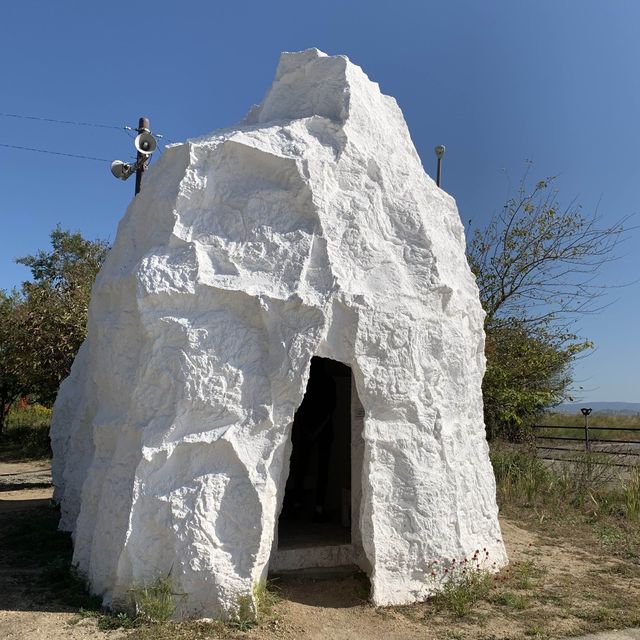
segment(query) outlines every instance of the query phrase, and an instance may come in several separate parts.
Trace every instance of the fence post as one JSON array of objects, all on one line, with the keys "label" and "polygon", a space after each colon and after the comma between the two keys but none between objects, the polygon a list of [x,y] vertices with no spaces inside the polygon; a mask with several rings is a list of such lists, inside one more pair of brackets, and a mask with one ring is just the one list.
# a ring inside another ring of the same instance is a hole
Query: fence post
[{"label": "fence post", "polygon": [[585,449],[589,453],[590,451],[589,430],[588,417],[593,410],[590,408],[581,408],[581,412],[584,417],[584,427]]}]

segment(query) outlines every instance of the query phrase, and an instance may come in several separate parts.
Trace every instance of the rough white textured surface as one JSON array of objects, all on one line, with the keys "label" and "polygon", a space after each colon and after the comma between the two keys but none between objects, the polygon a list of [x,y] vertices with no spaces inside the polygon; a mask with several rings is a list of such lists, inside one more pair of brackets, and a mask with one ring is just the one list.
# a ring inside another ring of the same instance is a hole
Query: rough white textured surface
[{"label": "rough white textured surface", "polygon": [[61,528],[74,532],[74,560],[107,604],[118,602],[131,586],[170,574],[176,591],[185,594],[180,613],[192,616],[227,615],[267,572],[288,468],[291,422],[303,395],[313,354],[350,364],[364,415],[359,528],[376,604],[406,603],[424,598],[432,591],[432,560],[464,557],[485,546],[498,566],[507,562],[497,518],[494,482],[483,425],[481,383],[484,370],[482,312],[474,279],[466,262],[463,228],[453,200],[425,174],[397,103],[344,56],[328,56],[315,49],[282,55],[273,87],[240,125],[168,148],[147,174],[144,186],[119,225],[117,239],[93,289],[87,338],[57,399],[52,430],[55,494],[62,507]]}]

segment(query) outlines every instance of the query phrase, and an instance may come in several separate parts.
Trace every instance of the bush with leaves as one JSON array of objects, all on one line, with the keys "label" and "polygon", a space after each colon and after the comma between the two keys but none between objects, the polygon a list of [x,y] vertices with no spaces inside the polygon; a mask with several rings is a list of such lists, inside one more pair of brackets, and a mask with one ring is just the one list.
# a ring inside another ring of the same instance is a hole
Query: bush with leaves
[{"label": "bush with leaves", "polygon": [[598,213],[588,216],[573,202],[565,207],[561,207],[553,176],[530,185],[526,171],[515,196],[510,199],[484,230],[476,230],[468,248],[468,260],[477,280],[482,304],[485,311],[487,373],[482,384],[488,437],[504,436],[510,439],[521,439],[532,422],[545,408],[560,403],[572,385],[571,364],[578,355],[592,346],[590,342],[580,338],[574,330],[575,324],[581,315],[600,309],[607,288],[598,278],[603,265],[616,259],[616,249],[625,236],[626,218],[606,227]]},{"label": "bush with leaves", "polygon": [[529,327],[515,318],[509,323],[503,323],[498,327],[487,327],[485,351],[488,364],[483,382],[484,411],[488,437],[503,436],[515,441],[522,441],[528,437],[527,427],[546,408],[560,403],[571,384],[570,366],[575,355],[589,346],[587,342],[570,342],[543,327]]},{"label": "bush with leaves", "polygon": [[68,375],[75,356],[86,335],[86,324],[92,285],[109,249],[108,244],[102,240],[88,241],[79,234],[57,228],[51,234],[52,250],[40,251],[36,255],[19,258],[17,262],[26,266],[31,270],[33,280],[23,284],[22,297],[24,329],[30,337],[25,354],[30,393],[35,394],[41,403],[50,404],[54,400],[61,381]]},{"label": "bush with leaves", "polygon": [[0,290],[0,436],[3,432],[7,417],[15,401],[26,393],[29,381],[26,374],[25,351],[25,345],[27,341],[25,330],[23,301],[20,295],[15,291],[8,294]]},{"label": "bush with leaves", "polygon": [[29,395],[44,404],[51,404],[55,398],[60,383],[68,374],[76,354],[85,337],[87,317],[92,285],[109,249],[108,244],[102,240],[88,241],[79,234],[57,228],[51,234],[51,250],[20,258],[16,261],[31,269],[32,280],[24,283],[20,291],[6,292],[0,290],[0,434],[11,405],[21,396]]}]

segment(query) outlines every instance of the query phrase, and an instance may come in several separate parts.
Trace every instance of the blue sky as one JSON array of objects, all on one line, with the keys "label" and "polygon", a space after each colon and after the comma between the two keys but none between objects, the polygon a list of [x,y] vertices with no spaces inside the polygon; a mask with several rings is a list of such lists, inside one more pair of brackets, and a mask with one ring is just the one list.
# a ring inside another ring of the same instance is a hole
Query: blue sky
[{"label": "blue sky", "polygon": [[[446,144],[442,186],[456,198],[463,221],[482,227],[522,176],[527,158],[534,162],[533,176],[559,175],[560,199],[567,203],[576,197],[587,213],[597,207],[606,224],[640,210],[640,83],[637,66],[640,59],[640,3],[634,0],[466,0],[433,1],[329,0],[313,2],[283,0],[234,2],[206,1],[92,2],[20,0],[0,7],[0,112],[121,126],[135,125],[140,114],[150,117],[153,130],[177,141],[235,123],[262,97],[272,80],[280,51],[317,47],[331,54],[346,54],[401,105],[425,169],[433,174],[435,144]],[[0,289],[16,286],[29,275],[26,269],[13,263],[13,258],[47,247],[49,232],[58,224],[89,237],[114,238],[117,224],[132,196],[133,183],[113,180],[106,163],[0,148],[0,217]],[[579,323],[582,333],[597,344],[596,352],[576,365],[576,379],[585,389],[585,400],[640,401],[639,283],[612,290],[608,309]],[[123,160],[132,157],[132,143],[124,131],[0,117],[0,143]],[[634,232],[624,248],[624,256],[603,273],[603,280],[614,285],[640,278],[640,232]]]}]

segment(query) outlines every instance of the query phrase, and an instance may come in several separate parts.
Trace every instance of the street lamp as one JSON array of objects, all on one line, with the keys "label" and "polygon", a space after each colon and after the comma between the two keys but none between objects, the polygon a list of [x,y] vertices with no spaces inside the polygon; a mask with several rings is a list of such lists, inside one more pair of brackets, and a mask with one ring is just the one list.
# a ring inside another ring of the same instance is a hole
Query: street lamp
[{"label": "street lamp", "polygon": [[592,408],[581,408],[581,412],[584,417],[584,424],[585,444],[586,450],[590,452],[589,432],[588,417],[592,412]]},{"label": "street lamp", "polygon": [[440,188],[441,176],[441,164],[442,158],[445,152],[445,145],[437,145],[434,150],[437,158],[437,164],[436,185]]}]

